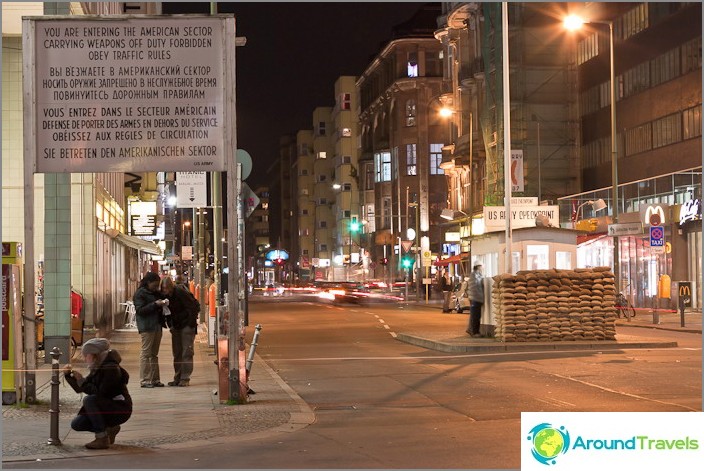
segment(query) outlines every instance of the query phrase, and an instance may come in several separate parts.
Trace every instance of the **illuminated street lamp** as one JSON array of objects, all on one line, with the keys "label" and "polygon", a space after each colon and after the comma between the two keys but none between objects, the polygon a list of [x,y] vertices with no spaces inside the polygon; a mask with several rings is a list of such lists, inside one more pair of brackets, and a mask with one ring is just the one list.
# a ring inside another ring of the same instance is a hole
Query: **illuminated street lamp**
[{"label": "illuminated street lamp", "polygon": [[[569,15],[564,20],[564,25],[566,29],[573,31],[579,29],[586,23],[590,23],[608,25],[609,29],[610,57],[610,90],[611,112],[611,140],[612,174],[612,223],[616,224],[618,221],[619,202],[618,197],[618,157],[616,139],[616,90],[615,77],[614,54],[614,41],[613,22],[608,20],[602,21],[586,20],[576,15]],[[620,280],[620,267],[619,244],[618,236],[615,234],[613,244],[613,264],[615,279],[615,284],[619,293],[621,289]]]}]

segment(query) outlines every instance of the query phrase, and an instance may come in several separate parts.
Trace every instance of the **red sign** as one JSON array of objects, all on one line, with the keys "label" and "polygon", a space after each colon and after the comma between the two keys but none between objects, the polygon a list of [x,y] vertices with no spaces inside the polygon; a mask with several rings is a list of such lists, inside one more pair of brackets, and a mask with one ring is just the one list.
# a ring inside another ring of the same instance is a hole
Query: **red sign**
[{"label": "red sign", "polygon": [[409,251],[413,244],[413,241],[402,241],[401,243],[404,252],[409,252]]}]

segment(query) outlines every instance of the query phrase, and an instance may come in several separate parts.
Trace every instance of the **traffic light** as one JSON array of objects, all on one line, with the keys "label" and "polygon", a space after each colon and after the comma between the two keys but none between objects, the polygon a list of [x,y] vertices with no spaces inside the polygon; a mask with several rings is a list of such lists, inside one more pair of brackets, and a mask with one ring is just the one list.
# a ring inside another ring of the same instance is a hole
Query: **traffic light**
[{"label": "traffic light", "polygon": [[276,258],[278,259],[273,260],[274,263],[279,266],[283,266],[285,264],[285,260],[281,258]]},{"label": "traffic light", "polygon": [[411,257],[407,257],[407,256],[402,259],[402,267],[406,269],[408,269],[412,267],[414,263],[414,261]]},{"label": "traffic light", "polygon": [[384,257],[385,258],[381,258],[379,263],[384,266],[386,266],[387,265],[389,261],[388,258]]},{"label": "traffic light", "polygon": [[360,228],[360,224],[356,215],[352,215],[350,219],[350,226],[349,228],[351,233],[358,232]]}]

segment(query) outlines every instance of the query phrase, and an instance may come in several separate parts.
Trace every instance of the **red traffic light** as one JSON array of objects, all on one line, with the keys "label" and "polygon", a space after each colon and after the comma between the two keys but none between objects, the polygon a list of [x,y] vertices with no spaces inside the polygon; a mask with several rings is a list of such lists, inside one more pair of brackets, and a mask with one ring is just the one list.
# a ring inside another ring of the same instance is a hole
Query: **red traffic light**
[{"label": "red traffic light", "polygon": [[386,266],[388,263],[388,258],[385,257],[380,260],[380,264]]},{"label": "red traffic light", "polygon": [[283,266],[285,264],[285,260],[281,258],[278,258],[274,260],[274,262],[276,265]]}]

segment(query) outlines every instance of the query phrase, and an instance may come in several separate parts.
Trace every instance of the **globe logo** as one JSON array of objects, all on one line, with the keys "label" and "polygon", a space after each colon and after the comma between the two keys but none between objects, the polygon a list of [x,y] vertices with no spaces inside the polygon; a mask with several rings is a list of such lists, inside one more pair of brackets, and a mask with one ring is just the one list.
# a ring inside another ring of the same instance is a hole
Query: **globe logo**
[{"label": "globe logo", "polygon": [[548,423],[542,423],[532,428],[527,439],[532,442],[532,456],[539,462],[546,465],[554,465],[558,456],[565,453],[569,450],[570,441],[570,437],[564,426],[557,428]]}]

